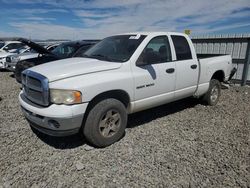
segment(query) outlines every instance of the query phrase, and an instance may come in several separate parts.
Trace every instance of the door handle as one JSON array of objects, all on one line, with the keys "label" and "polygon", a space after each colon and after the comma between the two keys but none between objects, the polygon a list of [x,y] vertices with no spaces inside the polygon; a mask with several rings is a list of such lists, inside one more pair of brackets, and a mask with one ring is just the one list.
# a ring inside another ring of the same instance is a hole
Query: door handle
[{"label": "door handle", "polygon": [[172,73],[176,70],[174,68],[170,68],[166,70],[166,73]]},{"label": "door handle", "polygon": [[191,65],[191,69],[196,69],[197,67],[197,65],[195,64],[193,65]]}]

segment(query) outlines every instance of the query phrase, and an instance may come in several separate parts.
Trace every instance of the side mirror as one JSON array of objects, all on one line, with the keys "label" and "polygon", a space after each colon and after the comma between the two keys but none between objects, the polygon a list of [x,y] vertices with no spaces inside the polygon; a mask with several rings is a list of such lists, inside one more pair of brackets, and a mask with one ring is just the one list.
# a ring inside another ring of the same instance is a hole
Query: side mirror
[{"label": "side mirror", "polygon": [[146,60],[148,64],[152,64],[159,63],[160,62],[160,58],[158,54],[156,52],[152,51],[148,51],[146,54]]},{"label": "side mirror", "polygon": [[146,54],[147,53],[143,52],[142,53],[139,57],[136,63],[137,66],[143,66],[148,65],[148,62],[146,60]]},{"label": "side mirror", "polygon": [[151,64],[159,63],[160,61],[160,57],[156,52],[152,51],[145,51],[147,52],[143,52],[139,58],[138,57],[137,64],[139,66],[143,66]]},{"label": "side mirror", "polygon": [[148,63],[143,61],[139,61],[139,58],[138,61],[136,63],[137,66],[144,66],[148,65]]}]

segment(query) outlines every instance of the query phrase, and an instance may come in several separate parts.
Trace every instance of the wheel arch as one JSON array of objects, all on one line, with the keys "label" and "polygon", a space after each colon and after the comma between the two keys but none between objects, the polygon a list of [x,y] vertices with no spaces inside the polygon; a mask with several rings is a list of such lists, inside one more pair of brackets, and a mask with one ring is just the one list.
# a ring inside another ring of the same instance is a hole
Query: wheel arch
[{"label": "wheel arch", "polygon": [[105,99],[112,98],[116,99],[123,103],[126,109],[128,109],[129,108],[130,98],[129,94],[125,91],[123,90],[119,90],[120,89],[116,90],[111,90],[103,92],[99,94],[92,98],[88,105],[87,110],[88,111],[95,105],[99,102]]},{"label": "wheel arch", "polygon": [[212,76],[210,80],[215,79],[221,82],[223,82],[225,79],[225,74],[223,70],[217,70]]},{"label": "wheel arch", "polygon": [[128,112],[129,111],[130,105],[130,98],[129,94],[125,91],[123,90],[119,90],[120,89],[116,90],[111,90],[103,92],[97,95],[93,98],[91,100],[88,105],[84,115],[82,126],[83,127],[84,127],[86,119],[91,109],[98,103],[103,100],[110,98],[116,99],[123,103]]}]

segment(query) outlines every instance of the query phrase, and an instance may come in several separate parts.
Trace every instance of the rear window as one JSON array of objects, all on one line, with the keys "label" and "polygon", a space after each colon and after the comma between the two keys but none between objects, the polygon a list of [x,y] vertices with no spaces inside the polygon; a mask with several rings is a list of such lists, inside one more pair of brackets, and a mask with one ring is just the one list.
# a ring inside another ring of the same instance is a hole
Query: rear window
[{"label": "rear window", "polygon": [[173,41],[176,53],[177,60],[185,60],[192,59],[192,55],[191,52],[190,47],[185,37],[181,36],[176,36],[175,35],[171,36],[171,37]]}]

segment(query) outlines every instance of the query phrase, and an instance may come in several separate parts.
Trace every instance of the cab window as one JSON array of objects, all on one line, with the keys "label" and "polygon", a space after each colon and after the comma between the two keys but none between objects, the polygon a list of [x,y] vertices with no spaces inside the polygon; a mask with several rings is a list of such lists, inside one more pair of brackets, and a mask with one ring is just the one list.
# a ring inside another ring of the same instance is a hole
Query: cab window
[{"label": "cab window", "polygon": [[175,49],[176,52],[176,56],[177,60],[185,60],[192,59],[192,55],[191,52],[190,47],[185,37],[184,36],[180,36],[175,35],[171,36]]},{"label": "cab window", "polygon": [[137,64],[138,65],[142,64],[140,65],[152,64],[168,62],[172,61],[171,52],[169,42],[167,36],[159,36],[152,39],[151,40],[147,45],[138,59]]}]

